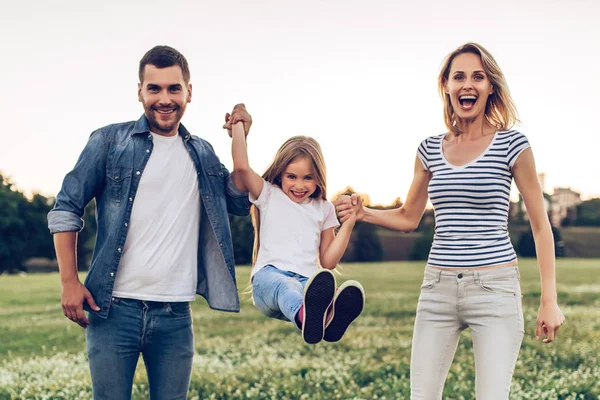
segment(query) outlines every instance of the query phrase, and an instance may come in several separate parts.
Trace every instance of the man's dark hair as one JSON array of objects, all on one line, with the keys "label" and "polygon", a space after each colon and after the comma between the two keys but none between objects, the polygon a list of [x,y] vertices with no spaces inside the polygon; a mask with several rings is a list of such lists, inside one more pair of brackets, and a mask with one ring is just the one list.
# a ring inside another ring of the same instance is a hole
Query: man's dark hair
[{"label": "man's dark hair", "polygon": [[189,83],[190,77],[190,73],[188,63],[185,57],[177,50],[169,46],[160,45],[152,48],[144,55],[140,61],[139,68],[139,77],[140,83],[143,82],[145,66],[149,64],[159,68],[165,68],[177,65],[181,68],[183,77],[186,84]]}]

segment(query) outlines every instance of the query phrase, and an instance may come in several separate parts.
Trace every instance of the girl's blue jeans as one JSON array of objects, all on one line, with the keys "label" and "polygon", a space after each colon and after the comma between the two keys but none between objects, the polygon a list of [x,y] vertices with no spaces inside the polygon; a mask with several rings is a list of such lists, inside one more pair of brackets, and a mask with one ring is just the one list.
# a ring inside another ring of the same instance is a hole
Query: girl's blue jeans
[{"label": "girl's blue jeans", "polygon": [[303,302],[304,294],[304,288],[309,278],[292,272],[281,270],[272,265],[267,265],[257,272],[252,279],[252,287],[253,299],[256,306],[263,314],[269,317],[293,322],[298,327],[295,321],[295,317]]}]

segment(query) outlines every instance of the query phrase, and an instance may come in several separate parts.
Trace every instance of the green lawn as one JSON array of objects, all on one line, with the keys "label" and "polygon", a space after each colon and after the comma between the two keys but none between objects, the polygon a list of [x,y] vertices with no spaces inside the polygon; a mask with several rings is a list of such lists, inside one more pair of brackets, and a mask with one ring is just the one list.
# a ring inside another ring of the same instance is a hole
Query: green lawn
[{"label": "green lawn", "polygon": [[[408,399],[410,346],[417,298],[423,271],[423,262],[393,262],[377,264],[344,264],[338,281],[357,279],[364,285],[367,296],[366,309],[339,344],[321,343],[315,346],[306,345],[291,324],[263,317],[252,305],[248,294],[242,294],[242,311],[238,315],[210,310],[201,298],[193,304],[196,356],[189,399]],[[91,399],[90,380],[85,357],[84,331],[63,317],[60,304],[60,282],[57,274],[34,274],[25,276],[0,276],[0,399]],[[526,333],[513,381],[511,399],[599,399],[600,395],[600,263],[598,259],[560,259],[558,263],[559,301],[567,319],[556,342],[546,345],[534,341],[535,318],[539,301],[539,280],[535,260],[521,260],[521,272],[525,315]],[[444,399],[474,399],[474,368],[469,331],[463,334],[445,388]],[[134,399],[148,399],[147,382],[141,362],[135,380]],[[249,269],[241,266],[238,270],[239,291],[245,292]]]}]

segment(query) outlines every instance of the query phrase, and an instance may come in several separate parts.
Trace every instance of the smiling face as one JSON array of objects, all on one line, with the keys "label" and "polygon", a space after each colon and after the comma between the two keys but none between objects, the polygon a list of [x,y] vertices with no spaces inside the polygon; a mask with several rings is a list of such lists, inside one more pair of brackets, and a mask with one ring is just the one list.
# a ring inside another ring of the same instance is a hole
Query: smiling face
[{"label": "smiling face", "polygon": [[464,53],[456,56],[451,63],[450,70],[445,86],[445,90],[449,97],[451,105],[458,122],[461,120],[474,120],[485,115],[488,98],[494,91],[491,83],[483,67],[480,56],[472,53]]},{"label": "smiling face", "polygon": [[143,105],[145,115],[149,123],[151,131],[164,136],[172,136],[177,134],[179,124],[184,113],[187,105],[191,100],[191,85],[185,82],[181,68],[177,65],[164,68],[158,68],[150,63],[144,66],[143,81],[138,86],[138,99]]},{"label": "smiling face", "polygon": [[306,157],[297,157],[290,163],[286,167],[281,177],[281,187],[283,192],[293,201],[300,204],[313,195],[317,189],[317,183],[315,179],[314,173],[311,161]]}]

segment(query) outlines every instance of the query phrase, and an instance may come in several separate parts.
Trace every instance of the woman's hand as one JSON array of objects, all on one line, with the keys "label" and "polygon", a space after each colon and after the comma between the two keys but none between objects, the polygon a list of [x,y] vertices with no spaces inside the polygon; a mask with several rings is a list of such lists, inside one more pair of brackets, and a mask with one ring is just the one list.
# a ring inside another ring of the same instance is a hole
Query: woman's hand
[{"label": "woman's hand", "polygon": [[355,218],[356,221],[361,221],[364,217],[364,212],[363,203],[360,195],[354,194],[350,195],[342,195],[336,199],[333,203],[336,209],[337,215],[341,223],[342,223],[351,218]]},{"label": "woman's hand", "polygon": [[547,336],[542,340],[543,343],[549,343],[554,340],[560,327],[565,322],[565,318],[556,301],[552,301],[547,303],[542,302],[538,311],[538,315],[536,323],[536,340],[540,340],[543,334]]}]

